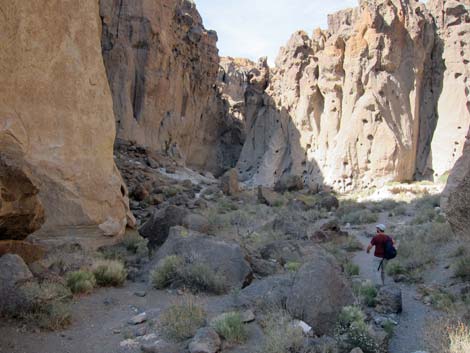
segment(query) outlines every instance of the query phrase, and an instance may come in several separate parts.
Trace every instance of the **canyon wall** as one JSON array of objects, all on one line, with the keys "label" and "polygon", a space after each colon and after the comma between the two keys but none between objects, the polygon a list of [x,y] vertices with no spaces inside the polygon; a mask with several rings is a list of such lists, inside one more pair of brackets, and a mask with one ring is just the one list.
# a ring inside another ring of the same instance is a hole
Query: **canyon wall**
[{"label": "canyon wall", "polygon": [[113,146],[115,131],[112,101],[101,54],[100,35],[101,26],[97,1],[52,0],[47,2],[36,0],[11,2],[0,0],[0,119],[0,240],[11,239],[23,239],[37,229],[43,238],[81,233],[85,238],[94,235],[103,240],[102,234],[110,236],[123,233],[127,220],[128,201],[126,191],[113,160]]},{"label": "canyon wall", "polygon": [[436,178],[448,173],[462,152],[466,132],[470,122],[467,101],[468,91],[468,1],[430,1],[429,10],[420,2],[372,0],[361,1],[358,8],[342,10],[328,17],[329,30],[315,30],[312,36],[302,31],[294,33],[288,43],[280,50],[275,67],[271,69],[261,61],[256,69],[246,64],[245,114],[246,142],[237,166],[240,176],[249,185],[263,184],[272,185],[284,175],[301,175],[307,185],[315,186],[325,184],[339,191],[382,185],[386,182]]},{"label": "canyon wall", "polygon": [[113,95],[118,137],[166,153],[194,167],[218,172],[222,172],[218,166],[223,162],[220,147],[221,132],[227,128],[224,106],[216,86],[219,69],[219,59],[216,44],[218,35],[213,31],[208,31],[203,27],[202,20],[193,2],[189,0],[100,0],[100,11],[103,24],[102,49],[110,86]]}]

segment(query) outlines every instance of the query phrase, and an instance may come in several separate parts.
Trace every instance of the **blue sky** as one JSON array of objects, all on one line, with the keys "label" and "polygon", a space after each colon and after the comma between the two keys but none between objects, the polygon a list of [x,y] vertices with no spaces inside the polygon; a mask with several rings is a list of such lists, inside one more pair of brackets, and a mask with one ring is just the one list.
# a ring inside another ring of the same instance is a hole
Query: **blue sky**
[{"label": "blue sky", "polygon": [[318,27],[327,28],[327,14],[346,8],[357,6],[358,0],[235,0],[195,0],[197,7],[203,18],[205,28],[217,31],[219,38],[218,46],[221,56],[245,57],[255,60],[262,56],[269,56],[269,61],[272,65],[280,47],[284,45],[295,30],[304,29],[310,36],[314,28]]}]

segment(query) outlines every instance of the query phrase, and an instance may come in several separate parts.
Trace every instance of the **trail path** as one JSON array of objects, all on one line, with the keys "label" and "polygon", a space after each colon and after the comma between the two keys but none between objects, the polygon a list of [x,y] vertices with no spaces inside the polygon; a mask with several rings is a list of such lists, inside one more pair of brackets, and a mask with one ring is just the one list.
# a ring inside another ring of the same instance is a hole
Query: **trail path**
[{"label": "trail path", "polygon": [[[425,351],[424,334],[424,330],[428,321],[436,318],[439,314],[430,307],[425,305],[420,301],[416,299],[417,293],[414,286],[403,284],[396,284],[402,289],[403,311],[399,318],[399,324],[395,329],[394,334],[389,345],[389,353],[413,353],[419,351]],[[377,270],[377,266],[373,261],[373,254],[367,254],[365,250],[356,253],[353,262],[360,267],[360,274],[364,279],[368,279],[377,284],[381,284],[379,273]],[[358,239],[365,247],[370,243],[370,239],[361,235],[356,235]],[[390,284],[394,282],[390,277],[386,277],[385,283]],[[368,231],[373,231],[373,228]]]}]

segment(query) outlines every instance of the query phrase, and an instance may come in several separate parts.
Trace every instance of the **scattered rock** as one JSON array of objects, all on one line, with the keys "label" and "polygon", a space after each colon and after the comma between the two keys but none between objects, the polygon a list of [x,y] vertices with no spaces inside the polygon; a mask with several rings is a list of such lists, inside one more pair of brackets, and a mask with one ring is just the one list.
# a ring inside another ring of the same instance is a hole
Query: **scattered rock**
[{"label": "scattered rock", "polygon": [[310,335],[314,332],[313,331],[312,327],[303,321],[301,320],[295,320],[291,323],[292,327],[299,327],[305,335]]},{"label": "scattered rock", "polygon": [[350,353],[363,353],[363,351],[361,349],[357,347],[358,348],[354,348]]},{"label": "scattered rock", "polygon": [[283,175],[275,184],[274,190],[278,192],[293,191],[295,191],[302,190],[304,186],[303,180],[302,180],[301,176],[295,175]]},{"label": "scattered rock", "polygon": [[158,341],[153,343],[141,345],[141,351],[144,353],[181,353],[183,350],[178,345],[169,343],[161,340]]},{"label": "scattered rock", "polygon": [[154,247],[162,245],[167,238],[171,227],[183,224],[183,221],[189,213],[187,209],[180,207],[171,205],[159,210],[155,210],[151,218],[139,229],[139,233],[145,238],[149,239],[149,245]]},{"label": "scattered rock", "polygon": [[221,187],[224,194],[231,196],[237,195],[240,191],[240,189],[238,179],[238,173],[236,169],[231,169],[225,173],[221,178]]},{"label": "scattered rock", "polygon": [[320,193],[321,196],[319,204],[319,207],[328,211],[330,211],[333,209],[337,209],[339,206],[339,201],[333,194],[327,193]]},{"label": "scattered rock", "polygon": [[247,323],[253,322],[255,319],[255,315],[253,311],[251,310],[246,310],[242,312],[241,315],[242,322]]},{"label": "scattered rock", "polygon": [[298,241],[282,240],[269,243],[260,249],[260,253],[263,259],[268,260],[273,259],[277,261],[282,266],[289,262],[297,262],[301,260],[303,255]]},{"label": "scattered rock", "polygon": [[147,322],[147,315],[144,311],[143,313],[137,315],[131,318],[128,322],[131,325],[138,325],[144,323],[146,320]]},{"label": "scattered rock", "polygon": [[26,281],[33,278],[33,275],[24,261],[21,257],[15,254],[6,254],[0,257],[0,294],[4,289],[13,287],[17,284],[21,282]]},{"label": "scattered rock", "polygon": [[208,233],[210,227],[209,220],[205,217],[199,214],[193,213],[191,213],[184,217],[182,224],[185,228],[190,229],[196,231],[200,233]]},{"label": "scattered rock", "polygon": [[190,353],[214,353],[218,352],[221,346],[221,341],[219,336],[213,328],[209,327],[205,327],[198,330],[196,334],[189,344],[189,349]]},{"label": "scattered rock", "polygon": [[147,293],[146,291],[138,291],[134,292],[134,295],[138,297],[144,297],[148,294]]},{"label": "scattered rock", "polygon": [[390,286],[384,286],[379,289],[376,299],[377,304],[376,309],[377,312],[385,314],[398,313],[402,313],[402,295],[400,287],[388,285]]},{"label": "scattered rock", "polygon": [[258,186],[258,201],[267,205],[271,207],[275,206],[279,203],[282,202],[281,196],[277,193],[267,188],[262,186]]}]

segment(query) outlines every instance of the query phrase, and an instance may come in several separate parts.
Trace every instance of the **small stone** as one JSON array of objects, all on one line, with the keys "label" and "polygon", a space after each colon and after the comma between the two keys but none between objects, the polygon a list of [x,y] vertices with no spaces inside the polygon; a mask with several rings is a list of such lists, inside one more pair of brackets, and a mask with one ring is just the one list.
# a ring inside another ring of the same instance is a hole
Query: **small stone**
[{"label": "small stone", "polygon": [[292,327],[296,327],[300,328],[305,335],[310,335],[313,331],[312,327],[303,321],[299,320],[294,320],[291,324]]},{"label": "small stone", "polygon": [[120,334],[121,332],[121,330],[119,329],[114,329],[113,332],[113,334]]},{"label": "small stone", "polygon": [[146,291],[138,291],[134,292],[134,295],[138,297],[144,297],[148,294],[147,293]]},{"label": "small stone", "polygon": [[255,319],[255,315],[252,310],[247,310],[243,312],[242,311],[241,316],[242,322],[247,323],[253,322]]},{"label": "small stone", "polygon": [[131,318],[128,322],[131,325],[138,325],[144,323],[146,320],[147,322],[147,315],[145,312]]},{"label": "small stone", "polygon": [[349,353],[363,353],[363,351],[358,347],[356,348],[355,348]]},{"label": "small stone", "polygon": [[219,351],[221,346],[221,341],[219,336],[213,328],[209,327],[205,327],[198,330],[196,334],[189,344],[189,349],[190,353],[215,353]]}]

